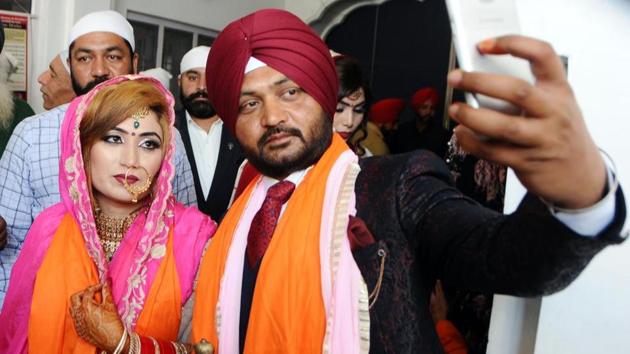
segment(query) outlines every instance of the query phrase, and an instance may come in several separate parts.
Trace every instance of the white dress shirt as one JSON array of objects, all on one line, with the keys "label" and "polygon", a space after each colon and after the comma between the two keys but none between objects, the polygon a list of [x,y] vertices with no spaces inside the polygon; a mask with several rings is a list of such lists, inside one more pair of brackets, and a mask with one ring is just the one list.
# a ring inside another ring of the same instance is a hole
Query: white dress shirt
[{"label": "white dress shirt", "polygon": [[197,124],[192,118],[188,112],[186,112],[186,117],[189,134],[199,179],[204,197],[207,197],[212,184],[217,165],[219,152],[220,148],[223,123],[221,119],[217,119],[211,126],[208,132]]}]

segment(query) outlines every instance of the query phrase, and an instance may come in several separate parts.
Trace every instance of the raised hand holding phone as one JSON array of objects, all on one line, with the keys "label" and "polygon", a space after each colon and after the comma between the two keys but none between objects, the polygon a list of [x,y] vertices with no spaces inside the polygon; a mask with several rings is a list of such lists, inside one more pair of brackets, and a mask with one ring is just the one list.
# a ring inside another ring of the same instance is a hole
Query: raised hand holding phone
[{"label": "raised hand holding phone", "polygon": [[522,110],[522,114],[509,114],[489,108],[476,108],[464,103],[455,103],[449,107],[449,115],[460,124],[455,130],[459,142],[464,149],[478,156],[512,167],[522,184],[531,192],[558,206],[570,209],[584,208],[593,205],[601,199],[606,183],[606,170],[604,162],[586,127],[579,107],[567,79],[564,67],[559,57],[548,43],[535,39],[522,36],[503,36],[478,43],[477,48],[482,55],[509,55],[527,60],[535,79],[534,83],[509,75],[453,70],[448,77],[448,82],[452,87],[477,94],[481,94],[508,102]]}]

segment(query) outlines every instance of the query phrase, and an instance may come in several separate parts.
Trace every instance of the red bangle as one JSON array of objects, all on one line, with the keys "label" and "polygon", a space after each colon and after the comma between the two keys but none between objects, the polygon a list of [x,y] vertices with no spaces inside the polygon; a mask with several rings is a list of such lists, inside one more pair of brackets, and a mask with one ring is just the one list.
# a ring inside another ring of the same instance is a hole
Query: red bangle
[{"label": "red bangle", "polygon": [[140,337],[141,347],[141,354],[155,354],[155,347],[151,338],[144,336],[138,336]]},{"label": "red bangle", "polygon": [[167,341],[157,340],[159,346],[160,352],[160,354],[177,354],[173,345],[170,341]]}]

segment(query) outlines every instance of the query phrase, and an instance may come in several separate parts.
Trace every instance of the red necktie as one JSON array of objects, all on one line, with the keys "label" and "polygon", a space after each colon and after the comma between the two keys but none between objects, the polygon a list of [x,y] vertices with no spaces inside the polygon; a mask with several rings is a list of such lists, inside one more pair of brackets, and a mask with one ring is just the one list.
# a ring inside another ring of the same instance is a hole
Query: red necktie
[{"label": "red necktie", "polygon": [[294,183],[287,181],[281,181],[270,187],[263,203],[261,207],[254,217],[252,221],[248,235],[248,240],[246,252],[249,264],[253,269],[263,256],[270,242],[278,220],[283,205],[289,199],[295,188]]}]

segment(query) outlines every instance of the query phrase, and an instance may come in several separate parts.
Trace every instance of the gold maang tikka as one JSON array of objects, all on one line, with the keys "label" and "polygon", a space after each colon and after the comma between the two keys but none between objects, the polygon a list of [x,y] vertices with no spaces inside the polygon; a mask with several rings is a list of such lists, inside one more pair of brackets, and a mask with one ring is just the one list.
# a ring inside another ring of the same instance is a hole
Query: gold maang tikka
[{"label": "gold maang tikka", "polygon": [[142,119],[149,115],[149,108],[147,107],[143,107],[138,110],[138,111],[134,113],[131,117],[133,121],[133,128],[137,130],[140,126],[140,119]]}]

